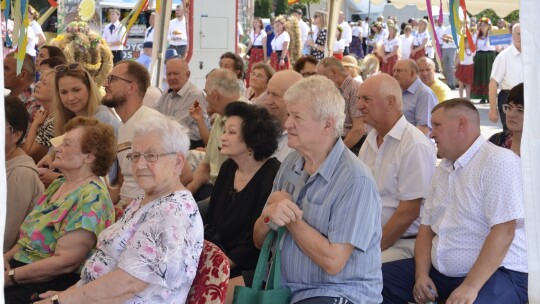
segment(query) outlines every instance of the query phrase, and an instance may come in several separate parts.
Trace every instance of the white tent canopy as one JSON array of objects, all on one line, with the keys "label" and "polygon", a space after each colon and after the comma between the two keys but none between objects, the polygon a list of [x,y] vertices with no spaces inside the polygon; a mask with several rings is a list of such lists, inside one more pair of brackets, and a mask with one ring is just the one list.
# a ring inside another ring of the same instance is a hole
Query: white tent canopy
[{"label": "white tent canopy", "polygon": [[[515,10],[519,10],[519,0],[465,0],[467,11],[473,14],[477,14],[488,8],[493,9],[499,17],[505,17]],[[397,8],[400,9],[410,4],[415,5],[420,10],[427,10],[426,0],[391,0],[391,4]],[[347,3],[350,7],[354,7],[361,11],[366,11],[370,0],[348,0]],[[373,5],[377,6],[386,4],[388,0],[371,0],[372,8],[373,10]],[[448,12],[448,8],[449,0],[442,0],[443,11]],[[439,5],[440,1],[435,0],[431,1],[431,5]]]}]

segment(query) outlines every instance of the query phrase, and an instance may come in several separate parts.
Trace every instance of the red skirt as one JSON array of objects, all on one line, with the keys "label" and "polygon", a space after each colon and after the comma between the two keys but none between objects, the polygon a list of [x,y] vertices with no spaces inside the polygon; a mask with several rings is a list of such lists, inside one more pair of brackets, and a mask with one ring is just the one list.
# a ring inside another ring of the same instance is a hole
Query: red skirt
[{"label": "red skirt", "polygon": [[473,64],[467,65],[462,65],[460,64],[455,73],[455,77],[461,82],[465,84],[471,85],[473,82],[474,70],[474,66]]},{"label": "red skirt", "polygon": [[341,61],[343,58],[343,53],[334,53],[333,56],[337,59]]},{"label": "red skirt", "polygon": [[415,61],[419,59],[420,58],[425,57],[425,49],[422,49],[420,50],[413,55],[411,51],[410,59],[413,59]]},{"label": "red skirt", "polygon": [[249,80],[250,74],[252,70],[252,66],[257,63],[262,62],[263,62],[264,58],[264,50],[261,48],[252,48],[250,53],[250,57],[248,63],[248,67],[246,77],[246,86],[249,87]]},{"label": "red skirt", "polygon": [[283,65],[279,65],[279,60],[276,52],[274,51],[271,56],[270,60],[270,64],[273,69],[277,72],[277,71],[286,70],[290,69],[290,64],[288,54],[285,58],[285,64]]},{"label": "red skirt", "polygon": [[389,58],[388,58],[386,63],[384,63],[382,59],[380,59],[381,65],[380,71],[383,73],[386,73],[392,75],[393,73],[393,69],[398,59],[398,58],[397,54],[393,56]]}]

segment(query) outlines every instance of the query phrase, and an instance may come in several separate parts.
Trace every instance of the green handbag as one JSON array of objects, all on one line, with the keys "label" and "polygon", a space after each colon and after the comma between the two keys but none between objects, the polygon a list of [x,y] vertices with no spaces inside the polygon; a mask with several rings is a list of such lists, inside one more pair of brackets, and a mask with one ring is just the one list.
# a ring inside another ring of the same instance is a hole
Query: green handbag
[{"label": "green handbag", "polygon": [[[281,288],[281,275],[280,266],[281,254],[279,249],[279,245],[285,230],[285,227],[279,227],[277,234],[273,229],[269,232],[262,246],[255,272],[253,282],[251,288],[243,286],[236,286],[234,291],[233,304],[286,304],[290,303],[291,291],[287,288]],[[269,274],[267,282],[266,288],[262,289],[263,278],[267,272],[268,260],[271,249],[270,245],[277,235],[277,240],[275,241],[276,247],[275,253],[270,264]]]}]

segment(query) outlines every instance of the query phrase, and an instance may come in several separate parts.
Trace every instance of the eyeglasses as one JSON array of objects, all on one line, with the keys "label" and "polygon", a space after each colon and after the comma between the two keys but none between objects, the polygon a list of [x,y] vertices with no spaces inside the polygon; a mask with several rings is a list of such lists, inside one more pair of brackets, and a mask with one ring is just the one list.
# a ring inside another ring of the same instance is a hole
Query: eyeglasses
[{"label": "eyeglasses", "polygon": [[72,71],[76,71],[84,69],[80,63],[72,63],[70,64],[64,64],[54,67],[54,70],[57,72],[64,72],[68,70]]},{"label": "eyeglasses", "polygon": [[305,78],[306,77],[308,77],[313,76],[318,74],[315,72],[305,72],[300,74]]},{"label": "eyeglasses", "polygon": [[176,154],[176,152],[163,153],[159,154],[157,153],[150,152],[146,153],[142,153],[144,154],[138,153],[130,153],[126,155],[126,157],[130,162],[135,163],[139,161],[141,157],[142,155],[146,161],[149,162],[154,162],[156,161],[160,158],[158,157]]},{"label": "eyeglasses", "polygon": [[127,79],[114,75],[108,75],[105,79],[105,80],[109,86],[113,81],[114,81],[118,79],[126,82],[131,84],[134,82]]},{"label": "eyeglasses", "polygon": [[524,108],[522,107],[514,107],[508,104],[505,104],[501,107],[503,107],[503,111],[506,115],[507,114],[512,111],[512,112],[516,112],[518,114],[524,114]]}]

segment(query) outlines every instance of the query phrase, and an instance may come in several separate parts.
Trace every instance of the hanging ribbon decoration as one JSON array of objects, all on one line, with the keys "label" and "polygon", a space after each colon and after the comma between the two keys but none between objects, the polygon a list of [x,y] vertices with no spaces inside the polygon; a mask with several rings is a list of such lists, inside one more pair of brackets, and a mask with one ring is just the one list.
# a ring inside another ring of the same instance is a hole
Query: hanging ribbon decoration
[{"label": "hanging ribbon decoration", "polygon": [[292,5],[299,2],[301,0],[286,0],[288,1],[288,5]]},{"label": "hanging ribbon decoration", "polygon": [[[438,56],[438,58],[442,58],[441,49],[440,51],[440,46],[437,33],[436,34],[435,27],[433,18],[431,0],[426,0],[427,9],[428,13],[428,16],[432,31],[432,36],[435,38],[431,40],[435,42],[435,44]],[[442,16],[442,0],[441,0],[439,13],[439,18],[437,19],[441,20]]]},{"label": "hanging ribbon decoration", "polygon": [[48,0],[48,2],[51,6],[56,8],[58,7],[58,3],[56,1],[52,0]]},{"label": "hanging ribbon decoration", "polygon": [[27,34],[28,36],[27,29],[29,27],[30,23],[28,16],[28,2],[24,0],[14,2],[15,6],[13,11],[14,23],[13,41],[18,41],[17,46],[17,50],[15,56],[17,60],[17,74],[20,74],[22,70],[22,67],[26,52],[26,48],[28,43]]},{"label": "hanging ribbon decoration", "polygon": [[[465,55],[465,39],[467,39],[471,52],[474,53],[476,49],[473,38],[468,26],[465,0],[450,0],[449,4],[450,8],[450,16],[449,16],[453,38],[459,51],[460,60],[463,60]],[[461,7],[464,17],[463,24],[459,17],[459,10]],[[458,46],[457,41],[460,41]]]},{"label": "hanging ribbon decoration", "polygon": [[2,0],[1,5],[1,9],[3,10],[5,23],[4,28],[5,26],[5,38],[6,46],[10,49],[12,45],[12,41],[8,28],[8,22],[11,11],[11,1],[9,0]]},{"label": "hanging ribbon decoration", "polygon": [[147,9],[149,1],[150,0],[139,0],[132,10],[130,12],[127,17],[124,18],[121,22],[122,25],[126,27],[126,30],[122,38],[123,41],[125,46],[127,42],[127,36],[132,27],[138,19],[139,16],[142,11]]}]

